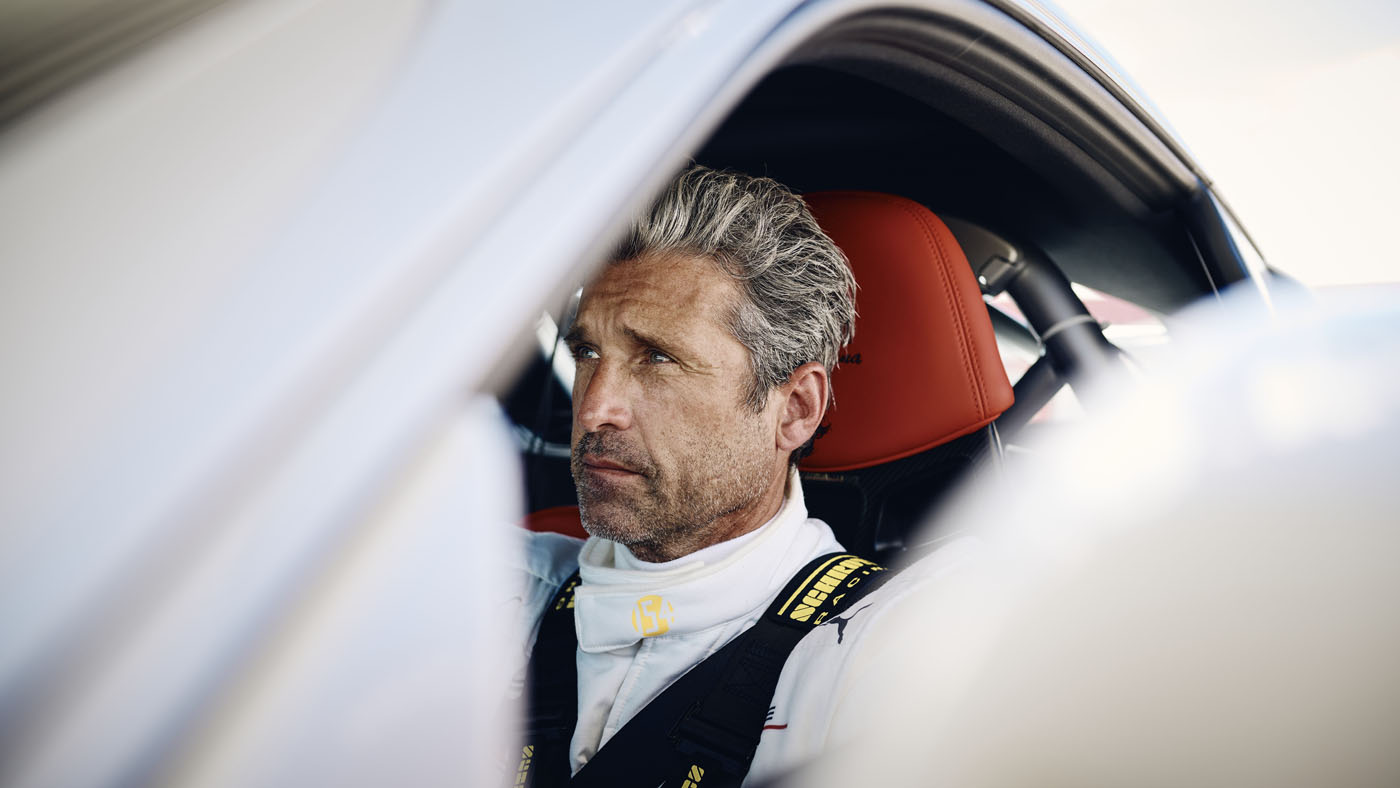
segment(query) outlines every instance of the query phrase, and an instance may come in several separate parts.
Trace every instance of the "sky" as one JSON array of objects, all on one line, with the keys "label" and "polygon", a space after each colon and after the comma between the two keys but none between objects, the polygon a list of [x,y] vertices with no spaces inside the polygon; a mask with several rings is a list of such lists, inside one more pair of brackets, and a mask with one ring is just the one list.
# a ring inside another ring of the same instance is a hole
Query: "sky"
[{"label": "sky", "polygon": [[1066,17],[1105,51],[1157,107],[1209,175],[1271,265],[1313,286],[1400,282],[1400,242],[1393,235],[1400,209],[1400,3],[1395,0],[1335,0],[1329,3],[1284,0],[1054,0]]}]

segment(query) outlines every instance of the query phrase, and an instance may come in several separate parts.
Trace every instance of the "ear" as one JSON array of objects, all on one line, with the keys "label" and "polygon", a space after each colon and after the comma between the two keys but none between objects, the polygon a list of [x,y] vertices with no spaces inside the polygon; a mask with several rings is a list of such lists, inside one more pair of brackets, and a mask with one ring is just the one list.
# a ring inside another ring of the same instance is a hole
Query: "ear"
[{"label": "ear", "polygon": [[785,453],[791,452],[806,443],[816,431],[823,417],[828,399],[829,387],[829,376],[824,366],[818,362],[809,362],[794,370],[787,381],[778,390],[779,400],[776,448]]}]

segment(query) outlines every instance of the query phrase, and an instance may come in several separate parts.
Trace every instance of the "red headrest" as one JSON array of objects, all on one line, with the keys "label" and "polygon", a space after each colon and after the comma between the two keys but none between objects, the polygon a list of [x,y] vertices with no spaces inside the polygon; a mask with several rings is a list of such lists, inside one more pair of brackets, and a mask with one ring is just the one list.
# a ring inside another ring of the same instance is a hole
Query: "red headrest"
[{"label": "red headrest", "polygon": [[821,472],[863,468],[909,456],[972,432],[992,421],[1013,403],[1013,393],[998,352],[993,330],[979,287],[964,254],[946,225],[924,206],[904,198],[871,192],[819,192],[804,196],[822,228],[847,255],[858,284],[856,333],[853,342],[844,349],[832,382],[836,400],[802,469]]}]

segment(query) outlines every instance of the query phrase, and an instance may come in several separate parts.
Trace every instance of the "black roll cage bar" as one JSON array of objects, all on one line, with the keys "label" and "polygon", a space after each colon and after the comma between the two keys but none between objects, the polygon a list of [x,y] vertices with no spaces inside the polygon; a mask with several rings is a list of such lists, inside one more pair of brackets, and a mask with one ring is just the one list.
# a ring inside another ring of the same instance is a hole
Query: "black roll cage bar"
[{"label": "black roll cage bar", "polygon": [[993,296],[1006,291],[1020,309],[1044,352],[1014,385],[1015,403],[996,421],[998,432],[1005,441],[1011,439],[1065,385],[1078,388],[1088,380],[1123,369],[1120,350],[1106,338],[1100,325],[1074,291],[1069,280],[1042,250],[1032,244],[1014,243],[982,227],[956,218],[943,217],[967,256],[984,295]]}]

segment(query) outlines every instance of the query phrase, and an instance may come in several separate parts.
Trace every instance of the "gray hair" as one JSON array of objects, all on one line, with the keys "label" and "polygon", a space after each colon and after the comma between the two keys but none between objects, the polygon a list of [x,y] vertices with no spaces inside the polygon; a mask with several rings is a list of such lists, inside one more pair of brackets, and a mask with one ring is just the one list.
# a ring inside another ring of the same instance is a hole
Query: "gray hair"
[{"label": "gray hair", "polygon": [[731,334],[749,351],[752,379],[744,402],[756,412],[762,410],[768,391],[781,384],[802,364],[818,360],[829,372],[837,366],[839,351],[854,334],[856,284],[845,255],[821,229],[801,198],[775,180],[693,165],[680,174],[648,211],[636,219],[612,259],[629,260],[648,253],[679,252],[708,257],[734,278],[742,295],[729,320]]}]

